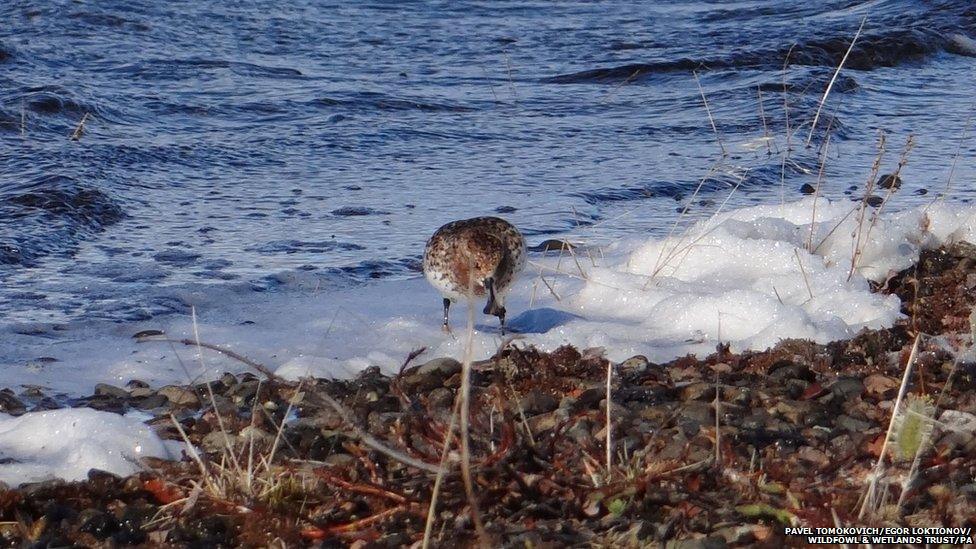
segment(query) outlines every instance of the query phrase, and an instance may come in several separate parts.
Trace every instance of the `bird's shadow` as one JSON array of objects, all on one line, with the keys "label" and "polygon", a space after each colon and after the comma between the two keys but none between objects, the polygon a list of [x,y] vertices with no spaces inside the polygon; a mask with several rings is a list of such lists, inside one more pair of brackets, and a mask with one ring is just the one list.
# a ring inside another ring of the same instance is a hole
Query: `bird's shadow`
[{"label": "bird's shadow", "polygon": [[[506,322],[506,333],[541,334],[563,325],[575,319],[582,318],[577,315],[564,311],[545,307],[525,311]],[[500,328],[496,325],[487,325],[477,326],[479,331],[489,331],[498,332]]]}]

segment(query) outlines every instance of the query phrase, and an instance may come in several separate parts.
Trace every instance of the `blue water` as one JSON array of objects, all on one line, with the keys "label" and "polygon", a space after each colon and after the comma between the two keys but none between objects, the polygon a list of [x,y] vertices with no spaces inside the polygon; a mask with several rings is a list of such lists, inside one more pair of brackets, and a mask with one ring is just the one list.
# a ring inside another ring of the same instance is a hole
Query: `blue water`
[{"label": "blue water", "polygon": [[[289,271],[313,273],[326,285],[387,276],[414,276],[425,240],[442,222],[497,211],[523,228],[532,244],[558,234],[602,243],[624,235],[666,232],[686,205],[693,217],[707,215],[728,198],[729,206],[798,198],[800,185],[817,182],[818,147],[830,136],[823,193],[836,198],[858,197],[869,175],[880,130],[886,131],[888,148],[882,170],[892,171],[909,133],[915,138],[897,203],[929,200],[944,189],[953,164],[953,200],[972,198],[976,145],[966,132],[976,94],[976,6],[966,1],[693,2],[538,2],[332,3],[303,0],[244,1],[101,2],[5,0],[0,12],[0,323],[141,319],[185,308],[177,289],[237,285],[244,291],[274,291]],[[824,108],[809,149],[804,146],[822,92],[865,15],[865,27]],[[720,138],[715,137],[696,82],[697,73]],[[68,139],[87,114],[80,140]]]}]

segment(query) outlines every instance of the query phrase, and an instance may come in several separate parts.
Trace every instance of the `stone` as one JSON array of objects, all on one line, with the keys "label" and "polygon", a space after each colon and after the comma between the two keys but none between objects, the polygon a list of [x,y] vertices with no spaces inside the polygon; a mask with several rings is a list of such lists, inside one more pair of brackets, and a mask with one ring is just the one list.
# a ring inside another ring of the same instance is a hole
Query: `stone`
[{"label": "stone", "polygon": [[707,427],[714,426],[714,417],[712,405],[706,402],[698,402],[695,401],[684,404],[681,408],[676,419],[677,423],[687,436],[691,437],[698,433],[702,426]]},{"label": "stone", "polygon": [[452,407],[455,397],[454,392],[446,388],[440,387],[431,391],[428,395],[428,404],[431,408],[438,409],[448,409]]},{"label": "stone", "polygon": [[237,442],[238,437],[233,434],[223,432],[218,429],[209,433],[203,437],[200,443],[202,449],[206,452],[212,454],[218,454],[226,451],[228,447],[233,449]]},{"label": "stone", "polygon": [[836,426],[849,432],[864,432],[873,427],[873,424],[853,418],[845,414],[842,414],[836,418],[835,423]]},{"label": "stone", "polygon": [[634,375],[642,373],[648,369],[650,365],[649,360],[643,355],[636,355],[625,360],[618,365],[617,370],[622,375]]},{"label": "stone", "polygon": [[828,391],[837,398],[844,399],[848,399],[861,396],[865,389],[865,385],[860,379],[852,377],[841,377],[828,387]]},{"label": "stone", "polygon": [[97,396],[106,396],[119,399],[125,399],[131,396],[129,392],[122,388],[103,383],[98,383],[94,389],[94,394]]},{"label": "stone", "polygon": [[722,549],[728,546],[723,537],[715,536],[706,538],[694,539],[670,540],[664,545],[665,549]]},{"label": "stone", "polygon": [[173,406],[180,407],[197,407],[200,403],[199,398],[191,389],[173,385],[163,386],[156,393],[166,397]]},{"label": "stone", "polygon": [[681,391],[681,399],[686,401],[690,400],[703,401],[712,401],[715,397],[715,385],[711,383],[701,382],[692,383],[684,387]]},{"label": "stone", "polygon": [[138,409],[147,410],[159,408],[164,406],[168,403],[168,399],[163,395],[153,393],[144,397],[133,398],[131,404]]},{"label": "stone", "polygon": [[549,431],[555,428],[559,421],[558,415],[554,412],[536,415],[527,420],[530,429],[534,436],[538,436],[538,434],[545,431]]},{"label": "stone", "polygon": [[157,394],[155,391],[149,388],[141,387],[135,387],[129,391],[128,395],[132,398],[142,398],[150,396]]},{"label": "stone", "polygon": [[520,399],[520,405],[523,412],[528,416],[532,416],[553,411],[558,407],[559,403],[553,396],[539,391],[532,391]]},{"label": "stone", "polygon": [[26,412],[26,408],[23,402],[16,397],[12,392],[7,389],[0,391],[0,412],[6,413],[14,416],[21,415]]},{"label": "stone", "polygon": [[831,460],[824,452],[810,446],[802,446],[797,452],[797,457],[802,460],[811,464],[819,468],[823,468],[830,464]]},{"label": "stone", "polygon": [[423,364],[418,367],[416,373],[422,375],[438,375],[443,378],[449,377],[461,371],[463,365],[454,358],[443,357],[434,359]]}]

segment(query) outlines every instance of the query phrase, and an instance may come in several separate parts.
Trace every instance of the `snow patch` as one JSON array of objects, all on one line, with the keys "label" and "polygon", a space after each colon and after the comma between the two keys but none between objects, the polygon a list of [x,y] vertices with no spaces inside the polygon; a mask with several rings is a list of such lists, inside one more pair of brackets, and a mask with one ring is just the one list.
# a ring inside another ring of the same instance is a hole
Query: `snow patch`
[{"label": "snow patch", "polygon": [[150,428],[137,419],[86,408],[77,408],[28,413],[15,418],[0,413],[0,481],[12,486],[51,479],[56,477],[71,481],[83,480],[93,468],[124,476],[137,472],[140,468],[138,460],[145,457],[178,459],[180,444],[163,442]]}]

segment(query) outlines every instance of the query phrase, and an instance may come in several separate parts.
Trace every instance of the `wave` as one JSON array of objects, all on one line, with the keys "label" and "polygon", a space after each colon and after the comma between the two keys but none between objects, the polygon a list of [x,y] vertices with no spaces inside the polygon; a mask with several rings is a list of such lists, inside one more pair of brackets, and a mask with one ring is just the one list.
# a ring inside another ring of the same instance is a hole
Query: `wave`
[{"label": "wave", "polygon": [[26,184],[7,186],[0,198],[0,217],[12,228],[19,229],[13,234],[8,230],[0,240],[0,264],[7,264],[31,266],[40,258],[54,253],[71,253],[81,239],[123,219],[127,215],[122,207],[106,193],[90,185],[84,185],[70,177],[62,175],[46,175]]},{"label": "wave", "polygon": [[[752,23],[736,29],[736,43],[727,48],[716,47],[712,50],[728,50],[727,54],[701,57],[685,56],[594,68],[544,78],[541,82],[560,84],[592,83],[603,84],[639,80],[675,72],[752,68],[759,69],[781,69],[784,64],[833,68],[839,65],[850,47],[858,23],[857,19],[838,17],[852,6],[840,6],[820,15],[828,19],[837,17],[841,20],[820,34],[792,43],[787,35],[769,36],[766,27],[760,23],[761,16],[774,15],[781,21],[783,15],[765,7],[748,10],[718,10],[705,17],[704,22],[729,20],[733,11],[738,18],[747,17]],[[920,62],[940,52],[959,55],[976,56],[976,42],[968,35],[976,26],[976,10],[962,3],[954,2],[931,3],[919,12],[919,4],[904,5],[900,2],[890,2],[870,12],[864,29],[848,56],[845,66],[849,70],[866,71]],[[641,49],[640,44],[628,43],[626,49],[616,42],[609,45],[612,51]],[[799,10],[809,12],[806,7]]]},{"label": "wave", "polygon": [[253,63],[221,59],[199,58],[180,59],[153,59],[121,65],[110,70],[114,72],[121,73],[133,78],[144,80],[189,80],[196,79],[219,70],[226,70],[239,76],[290,79],[304,78],[304,74],[300,70],[288,67],[262,65]]},{"label": "wave", "polygon": [[342,98],[330,97],[320,97],[310,102],[310,106],[319,107],[329,107],[340,106],[354,108],[364,108],[386,111],[403,111],[412,110],[426,112],[469,112],[477,110],[471,107],[455,103],[431,101],[426,99],[392,96],[386,94],[374,92],[356,92],[345,94]]}]

